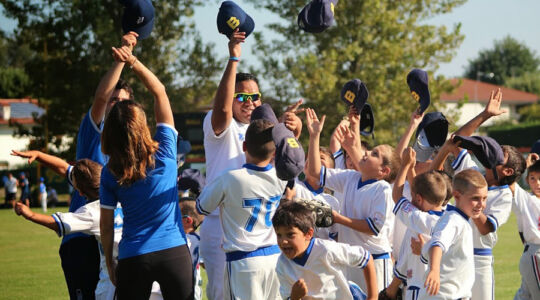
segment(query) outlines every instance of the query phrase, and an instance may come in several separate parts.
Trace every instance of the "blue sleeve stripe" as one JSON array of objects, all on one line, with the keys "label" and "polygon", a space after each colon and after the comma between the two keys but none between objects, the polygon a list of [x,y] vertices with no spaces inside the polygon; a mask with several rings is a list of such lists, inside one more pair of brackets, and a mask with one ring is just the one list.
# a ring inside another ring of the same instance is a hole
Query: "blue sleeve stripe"
[{"label": "blue sleeve stripe", "polygon": [[400,209],[403,204],[407,201],[408,201],[407,198],[403,197],[397,202],[397,203],[394,208],[393,211],[394,214],[398,214],[397,213]]},{"label": "blue sleeve stripe", "polygon": [[396,277],[402,281],[406,281],[407,279],[407,277],[399,272],[396,267],[394,267],[393,272]]},{"label": "blue sleeve stripe", "polygon": [[428,264],[428,260],[422,255],[420,257],[421,262],[425,264]]},{"label": "blue sleeve stripe", "polygon": [[464,158],[468,153],[466,149],[462,149],[459,154],[458,156],[454,161],[451,166],[455,170],[459,167]]},{"label": "blue sleeve stripe", "polygon": [[499,227],[498,220],[492,215],[488,215],[487,218],[488,221],[492,224],[494,228],[493,232],[497,231],[498,227]]},{"label": "blue sleeve stripe", "polygon": [[373,231],[376,236],[379,234],[379,231],[375,225],[372,219],[371,218],[367,218],[366,220],[368,224],[368,225],[372,231]]},{"label": "blue sleeve stripe", "polygon": [[371,256],[370,252],[366,250],[365,249],[365,253],[364,256],[361,261],[359,265],[358,265],[361,269],[365,268],[368,263]]},{"label": "blue sleeve stripe", "polygon": [[68,182],[71,186],[73,186],[72,179],[72,175],[71,177],[72,173],[73,167],[72,165],[69,165],[67,170],[66,173],[66,178]]},{"label": "blue sleeve stripe", "polygon": [[114,206],[106,205],[101,203],[100,202],[100,207],[106,209],[114,210],[117,208]]},{"label": "blue sleeve stripe", "polygon": [[319,185],[320,187],[324,187],[325,186],[326,178],[326,168],[325,166],[321,166],[320,177],[319,181]]},{"label": "blue sleeve stripe", "polygon": [[446,249],[444,245],[439,241],[436,241],[432,243],[429,248],[436,247],[436,246],[440,247],[443,251],[444,253],[446,250]]},{"label": "blue sleeve stripe", "polygon": [[63,223],[60,218],[57,214],[58,213],[56,213],[52,215],[52,216],[57,225],[59,229],[57,233],[59,237],[64,236],[65,234],[65,229]]},{"label": "blue sleeve stripe", "polygon": [[333,154],[334,159],[335,159],[341,156],[342,154],[343,156],[343,151],[344,150],[340,149],[334,153]]},{"label": "blue sleeve stripe", "polygon": [[210,213],[205,210],[200,206],[200,202],[199,199],[197,199],[196,204],[197,211],[201,214],[205,215],[209,215]]},{"label": "blue sleeve stripe", "polygon": [[161,126],[170,128],[177,136],[178,134],[178,133],[175,127],[169,124],[165,123],[159,123],[155,126],[157,127]]}]

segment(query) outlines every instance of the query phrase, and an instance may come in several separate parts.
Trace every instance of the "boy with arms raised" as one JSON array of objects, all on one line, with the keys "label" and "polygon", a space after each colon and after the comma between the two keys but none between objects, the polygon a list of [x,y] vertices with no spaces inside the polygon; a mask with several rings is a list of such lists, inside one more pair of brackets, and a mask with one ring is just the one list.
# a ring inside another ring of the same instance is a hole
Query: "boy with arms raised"
[{"label": "boy with arms raised", "polygon": [[280,292],[283,299],[297,300],[307,296],[319,299],[357,299],[354,294],[361,291],[351,289],[344,275],[344,267],[349,266],[363,270],[366,279],[367,293],[367,299],[377,299],[377,286],[373,261],[369,252],[360,246],[356,246],[313,238],[315,221],[312,212],[301,203],[290,201],[280,205],[275,214],[272,221],[277,236],[278,244],[282,252],[278,260],[276,270],[280,283]]},{"label": "boy with arms raised", "polygon": [[[392,210],[394,206],[391,187],[388,182],[394,179],[397,171],[399,159],[394,155],[392,147],[385,145],[380,145],[369,151],[362,158],[358,153],[359,143],[358,139],[353,139],[357,142],[346,149],[360,171],[329,169],[321,168],[319,149],[319,138],[324,124],[325,116],[319,121],[315,112],[311,109],[306,109],[307,125],[310,135],[307,175],[317,178],[322,178],[323,185],[345,195],[341,206],[343,215],[333,211],[335,223],[343,225],[339,227],[339,241],[353,245],[361,245],[373,255],[375,267],[377,273],[378,291],[384,289],[391,281],[392,264],[389,253],[392,251],[389,237],[394,220]],[[348,269],[348,279],[353,281],[365,290],[366,288],[363,273],[353,268]],[[351,132],[345,133],[350,136]]]},{"label": "boy with arms raised", "polygon": [[471,297],[471,290],[475,279],[474,268],[473,236],[469,218],[478,219],[486,205],[487,193],[487,182],[478,171],[469,169],[458,173],[453,180],[453,193],[456,207],[450,206],[434,227],[431,239],[422,247],[421,258],[422,262],[428,264],[424,286],[420,291],[419,299],[459,299]]}]

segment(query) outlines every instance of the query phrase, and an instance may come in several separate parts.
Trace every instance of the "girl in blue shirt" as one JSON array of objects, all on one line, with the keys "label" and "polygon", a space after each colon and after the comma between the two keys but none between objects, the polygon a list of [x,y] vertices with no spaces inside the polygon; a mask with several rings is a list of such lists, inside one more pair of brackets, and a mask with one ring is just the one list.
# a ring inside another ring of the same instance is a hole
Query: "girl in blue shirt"
[{"label": "girl in blue shirt", "polygon": [[[139,61],[131,52],[127,46],[120,48],[113,48],[113,55],[116,60],[128,63],[139,79],[154,96],[154,108],[157,125],[156,134],[152,140],[143,108],[135,102],[128,100],[115,104],[107,117],[102,134],[102,152],[110,158],[102,172],[100,192],[101,214],[100,227],[104,251],[111,280],[117,286],[118,299],[149,299],[152,283],[156,280],[160,285],[164,299],[193,299],[192,268],[190,254],[186,244],[185,234],[179,222],[182,218],[178,204],[176,155],[177,151],[177,132],[174,127],[173,115],[165,88],[158,78]],[[114,210],[120,202],[123,209],[124,216],[122,237],[119,247],[117,267],[112,252],[114,229]]]}]

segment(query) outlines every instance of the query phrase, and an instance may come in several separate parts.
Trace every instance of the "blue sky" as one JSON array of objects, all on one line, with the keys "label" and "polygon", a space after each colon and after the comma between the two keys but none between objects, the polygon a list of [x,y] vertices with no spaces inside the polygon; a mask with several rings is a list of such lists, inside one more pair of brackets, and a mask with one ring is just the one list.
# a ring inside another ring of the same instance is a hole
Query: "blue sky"
[{"label": "blue sky", "polygon": [[[459,22],[462,24],[462,33],[466,36],[451,63],[441,65],[438,73],[450,77],[459,76],[463,73],[469,59],[475,58],[480,50],[491,48],[494,41],[509,35],[524,43],[540,57],[540,19],[537,15],[540,10],[540,0],[469,0],[466,4],[456,9],[450,14],[439,16],[428,21],[428,23],[450,27]],[[217,32],[215,20],[220,4],[220,0],[209,0],[206,5],[196,9],[195,14],[197,26],[205,42],[213,42],[216,46],[215,50],[223,56],[227,55],[227,38]],[[267,38],[276,37],[264,25],[280,19],[266,10],[256,9],[242,0],[235,0],[239,5],[254,18],[256,25],[256,30],[264,31]],[[251,64],[257,63],[253,55],[251,49],[254,45],[254,41],[248,38],[243,48],[243,59]],[[10,30],[17,24],[0,16],[0,27],[5,30]]]}]

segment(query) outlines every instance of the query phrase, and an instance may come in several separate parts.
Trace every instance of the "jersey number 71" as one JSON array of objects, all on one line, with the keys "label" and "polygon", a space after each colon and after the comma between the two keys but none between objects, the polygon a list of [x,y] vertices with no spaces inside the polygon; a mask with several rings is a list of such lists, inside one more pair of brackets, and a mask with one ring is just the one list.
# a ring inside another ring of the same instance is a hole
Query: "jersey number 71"
[{"label": "jersey number 71", "polygon": [[[245,228],[248,232],[252,231],[261,213],[261,207],[265,207],[264,216],[264,220],[266,227],[270,227],[272,225],[271,218],[271,212],[274,211],[277,207],[281,198],[281,195],[277,195],[269,198],[270,199],[257,198],[243,199],[243,208],[252,208],[251,215],[246,224]],[[276,208],[272,209],[274,205]]]}]

